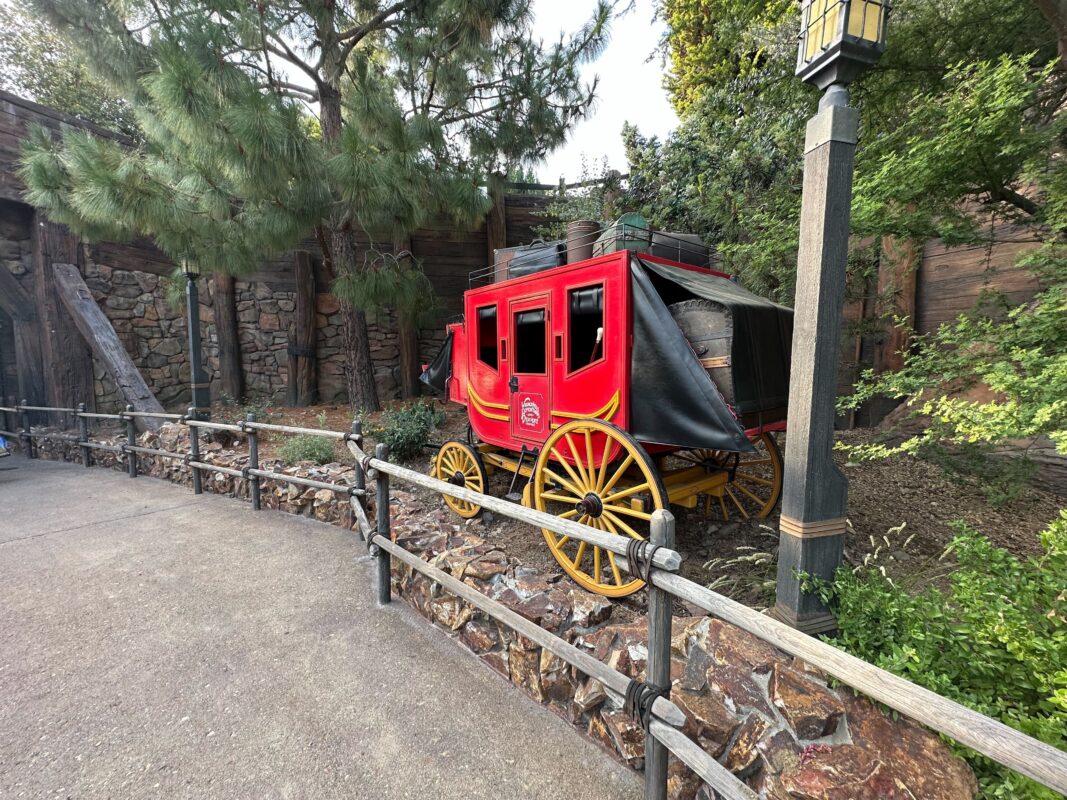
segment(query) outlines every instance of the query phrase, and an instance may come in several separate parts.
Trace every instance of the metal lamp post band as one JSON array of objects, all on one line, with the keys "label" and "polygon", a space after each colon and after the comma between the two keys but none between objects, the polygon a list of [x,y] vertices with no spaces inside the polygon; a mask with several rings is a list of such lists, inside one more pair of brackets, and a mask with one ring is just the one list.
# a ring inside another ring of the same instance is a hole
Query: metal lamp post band
[{"label": "metal lamp post band", "polygon": [[826,520],[803,522],[784,515],[780,518],[780,529],[781,533],[800,538],[809,538],[840,535],[845,533],[847,529],[846,519],[842,517]]}]

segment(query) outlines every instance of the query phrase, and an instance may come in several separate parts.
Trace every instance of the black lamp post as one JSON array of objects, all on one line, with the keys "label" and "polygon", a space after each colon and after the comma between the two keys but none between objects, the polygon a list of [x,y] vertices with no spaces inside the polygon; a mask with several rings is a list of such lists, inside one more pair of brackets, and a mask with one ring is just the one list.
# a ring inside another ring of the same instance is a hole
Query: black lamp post
[{"label": "black lamp post", "polygon": [[210,405],[209,382],[202,365],[202,353],[200,329],[199,301],[197,280],[200,275],[200,267],[194,260],[182,259],[182,269],[187,279],[187,300],[190,370],[191,392],[191,404],[200,419],[207,419],[210,413]]},{"label": "black lamp post", "polygon": [[890,8],[888,0],[803,0],[797,76],[824,91],[817,114],[807,123],[788,419],[775,616],[807,633],[832,631],[836,621],[815,595],[801,590],[800,573],[830,579],[842,561],[847,509],[847,481],[832,461],[838,359],[847,263],[854,155],[858,130],[858,111],[848,105],[848,84],[876,62],[885,49],[887,20]]}]

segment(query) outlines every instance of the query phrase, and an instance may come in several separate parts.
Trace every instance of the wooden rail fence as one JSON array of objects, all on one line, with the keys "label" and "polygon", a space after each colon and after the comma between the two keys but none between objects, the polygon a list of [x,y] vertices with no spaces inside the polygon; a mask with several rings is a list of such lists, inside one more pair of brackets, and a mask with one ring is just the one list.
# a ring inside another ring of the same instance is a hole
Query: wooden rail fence
[{"label": "wooden rail fence", "polygon": [[[670,683],[671,596],[683,599],[797,657],[900,713],[1045,786],[1067,795],[1067,753],[853,656],[676,574],[682,558],[674,548],[674,516],[664,509],[653,512],[650,541],[636,554],[640,569],[650,569],[647,684],[639,683],[397,545],[390,537],[390,477],[484,507],[509,518],[627,556],[627,544],[623,539],[584,525],[454,485],[390,462],[386,445],[378,444],[373,456],[364,451],[361,422],[355,419],[348,433],[257,422],[253,413],[237,423],[211,422],[197,418],[192,408],[186,415],[134,411],[131,406],[121,414],[88,413],[84,409],[21,405],[0,408],[7,429],[9,414],[20,420],[19,430],[0,430],[0,434],[18,439],[27,456],[34,457],[34,439],[50,439],[76,443],[82,450],[82,465],[90,467],[92,449],[115,451],[127,460],[128,475],[136,478],[138,455],[185,460],[191,471],[194,493],[202,493],[201,473],[213,471],[249,480],[253,509],[260,509],[260,482],[265,478],[348,495],[358,530],[376,564],[375,590],[380,604],[391,602],[391,558],[436,581],[441,587],[600,682],[610,696],[630,707],[645,727],[645,799],[666,800],[667,752],[672,752],[726,800],[755,800],[755,793],[681,731],[686,716],[669,698]],[[355,459],[353,484],[335,484],[259,469],[258,434],[262,431],[323,437],[345,442]],[[245,433],[249,442],[249,463],[244,469],[233,469],[200,460],[199,429]],[[147,415],[186,424],[191,435],[188,454],[137,446],[134,419]],[[67,414],[77,420],[79,435],[32,431],[28,421],[31,410]],[[119,446],[90,441],[89,420],[126,421],[127,442]],[[365,507],[368,479],[376,480],[376,519],[372,524]],[[627,696],[644,698],[643,708],[627,702]],[[630,571],[629,560],[619,559],[619,568]]]}]

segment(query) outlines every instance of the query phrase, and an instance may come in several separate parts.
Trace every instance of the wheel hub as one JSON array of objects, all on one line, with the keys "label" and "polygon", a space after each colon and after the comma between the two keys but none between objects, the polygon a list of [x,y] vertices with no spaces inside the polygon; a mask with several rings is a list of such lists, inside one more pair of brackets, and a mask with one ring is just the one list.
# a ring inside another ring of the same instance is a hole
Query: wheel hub
[{"label": "wheel hub", "polygon": [[465,486],[466,481],[464,473],[457,471],[447,478],[447,482],[453,485],[461,487]]},{"label": "wheel hub", "polygon": [[579,514],[588,516],[595,519],[601,516],[603,512],[603,505],[599,496],[591,492],[586,494],[584,498],[575,504],[575,509]]}]

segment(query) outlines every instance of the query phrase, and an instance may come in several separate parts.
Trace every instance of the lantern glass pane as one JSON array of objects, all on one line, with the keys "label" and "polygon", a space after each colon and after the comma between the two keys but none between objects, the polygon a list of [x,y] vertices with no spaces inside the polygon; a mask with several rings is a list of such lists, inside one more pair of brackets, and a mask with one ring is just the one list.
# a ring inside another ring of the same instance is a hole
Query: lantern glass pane
[{"label": "lantern glass pane", "polygon": [[881,16],[884,11],[882,3],[877,0],[853,0],[850,5],[848,23],[848,32],[850,36],[874,43],[879,42],[881,26]]},{"label": "lantern glass pane", "polygon": [[840,25],[840,17],[843,4],[842,0],[812,0],[806,8],[804,61],[810,61],[836,42]]}]

